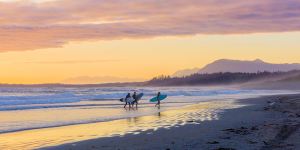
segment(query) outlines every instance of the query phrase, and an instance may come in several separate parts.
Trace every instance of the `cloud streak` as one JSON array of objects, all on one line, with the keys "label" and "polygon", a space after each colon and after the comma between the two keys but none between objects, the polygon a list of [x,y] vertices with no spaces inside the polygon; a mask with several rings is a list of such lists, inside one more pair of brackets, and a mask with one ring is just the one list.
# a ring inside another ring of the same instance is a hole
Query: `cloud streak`
[{"label": "cloud streak", "polygon": [[254,0],[250,1],[230,0],[205,0],[201,1],[197,0],[168,0],[164,1],[154,0],[134,0],[130,1],[124,0],[83,0],[79,1],[69,0],[58,0],[41,3],[35,3],[27,1],[20,1],[8,3],[0,2],[0,52],[9,51],[13,51],[32,50],[46,48],[60,47],[71,41],[83,41],[112,40],[128,38],[146,38],[162,36],[174,36],[204,34],[238,34],[242,33],[275,32],[300,31],[300,0]]},{"label": "cloud streak", "polygon": [[61,82],[61,83],[74,84],[90,84],[105,83],[109,83],[126,82],[135,82],[144,81],[147,79],[135,78],[127,78],[111,76],[92,76],[94,77],[88,76],[80,76],[78,77],[68,78],[62,81]]},{"label": "cloud streak", "polygon": [[62,61],[29,61],[24,63],[37,64],[70,64],[85,63],[98,63],[113,62],[118,62],[122,60],[66,60]]}]

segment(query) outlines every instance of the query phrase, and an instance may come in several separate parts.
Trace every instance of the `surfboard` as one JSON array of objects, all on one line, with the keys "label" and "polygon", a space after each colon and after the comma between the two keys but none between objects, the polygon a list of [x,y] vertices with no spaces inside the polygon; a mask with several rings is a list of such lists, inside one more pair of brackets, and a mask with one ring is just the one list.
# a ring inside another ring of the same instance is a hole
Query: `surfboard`
[{"label": "surfboard", "polygon": [[[125,98],[121,98],[120,101],[123,102],[127,102],[131,103],[136,100],[131,97],[126,100]],[[136,98],[138,100],[140,100],[143,96],[145,94],[141,93],[137,95]]]},{"label": "surfboard", "polygon": [[130,103],[134,101],[135,100],[131,97],[126,99],[125,98],[121,98],[120,101],[123,102],[129,102]]},{"label": "surfboard", "polygon": [[137,101],[141,99],[142,98],[144,94],[142,93],[141,93],[137,95],[136,98]]},{"label": "surfboard", "polygon": [[167,95],[160,95],[158,99],[157,96],[154,97],[150,99],[150,102],[157,102],[159,98],[160,102],[161,101],[167,98]]},{"label": "surfboard", "polygon": [[124,101],[131,103],[136,100],[131,97],[129,98],[128,98]]}]

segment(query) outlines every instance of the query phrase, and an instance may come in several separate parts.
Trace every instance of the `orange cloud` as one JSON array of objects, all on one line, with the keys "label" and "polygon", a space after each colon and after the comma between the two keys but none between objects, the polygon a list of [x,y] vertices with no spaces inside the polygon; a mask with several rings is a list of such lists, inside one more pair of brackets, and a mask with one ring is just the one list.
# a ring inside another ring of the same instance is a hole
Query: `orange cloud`
[{"label": "orange cloud", "polygon": [[71,41],[104,40],[110,40],[128,38],[144,38],[162,36],[172,36],[202,34],[226,34],[245,33],[268,32],[300,31],[300,2],[297,0],[267,0],[263,1],[259,0],[246,1],[232,0],[221,1],[217,0],[168,0],[164,1],[152,0],[134,0],[130,1],[124,0],[83,0],[79,1],[69,0],[58,0],[39,3],[35,3],[27,1],[19,1],[7,3],[0,1],[0,52],[6,51],[29,50],[56,47],[60,47]]}]

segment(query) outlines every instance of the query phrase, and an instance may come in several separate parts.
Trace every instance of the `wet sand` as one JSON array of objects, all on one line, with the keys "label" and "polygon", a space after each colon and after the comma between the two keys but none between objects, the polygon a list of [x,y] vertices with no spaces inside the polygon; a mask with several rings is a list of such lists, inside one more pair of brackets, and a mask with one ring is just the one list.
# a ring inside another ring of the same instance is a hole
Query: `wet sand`
[{"label": "wet sand", "polygon": [[[216,149],[221,150],[246,149],[300,149],[300,134],[299,130],[300,122],[300,95],[279,95],[275,96],[269,96],[257,98],[239,100],[238,104],[248,106],[242,107],[232,108],[225,111],[216,113],[215,118],[199,121],[199,118],[195,117],[201,115],[201,112],[191,112],[195,114],[187,119],[185,124],[180,125],[170,126],[167,128],[160,128],[157,130],[149,129],[138,133],[126,134],[121,136],[117,136],[86,140],[58,146],[43,148],[44,149],[77,149],[81,150],[92,149],[103,149],[114,150],[118,149],[122,150],[137,149],[141,150],[156,149],[172,150],[173,149]],[[163,116],[159,121],[164,121]],[[179,112],[172,112],[177,114]]]},{"label": "wet sand", "polygon": [[[0,134],[0,149],[18,150],[21,149],[35,149],[50,146],[52,146],[99,138],[104,137],[109,137],[122,136],[132,134],[136,135],[155,131],[162,128],[167,129],[174,127],[184,126],[188,124],[199,124],[202,122],[210,120],[217,120],[222,110],[227,108],[228,109],[241,106],[235,104],[233,100],[226,100],[222,101],[218,100],[219,101],[204,102],[197,104],[170,110],[165,110],[164,108],[158,109],[154,107],[150,107],[156,112],[147,116],[132,117],[127,119],[124,119],[92,123],[71,125],[54,127],[35,129]],[[122,110],[130,113],[143,113],[143,109],[132,109],[130,110]],[[62,113],[56,117],[60,117],[66,114]],[[80,111],[78,111],[78,115],[80,115]],[[71,115],[76,117],[76,114]]]}]

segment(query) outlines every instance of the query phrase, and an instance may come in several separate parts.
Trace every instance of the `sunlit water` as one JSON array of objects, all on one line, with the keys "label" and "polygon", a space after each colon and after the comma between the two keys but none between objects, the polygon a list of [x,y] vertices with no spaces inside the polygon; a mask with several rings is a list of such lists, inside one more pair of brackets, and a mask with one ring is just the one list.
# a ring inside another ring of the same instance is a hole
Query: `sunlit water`
[{"label": "sunlit water", "polygon": [[[292,93],[295,91],[270,91],[242,90],[218,88],[185,87],[151,88],[125,88],[120,88],[1,88],[0,105],[0,138],[0,149],[31,149],[61,144],[102,137],[119,136],[130,133],[137,134],[146,130],[155,130],[159,128],[166,128],[175,127],[190,123],[197,124],[202,121],[218,119],[220,113],[225,109],[239,107],[234,101],[235,99],[253,97],[263,95]],[[122,105],[117,99],[125,96],[128,91],[132,92],[134,90],[145,93],[145,97],[140,102],[138,109],[124,109]],[[163,101],[160,109],[155,108],[153,103],[147,102],[158,91],[169,95],[168,100]]]},{"label": "sunlit water", "polygon": [[[140,132],[147,131],[147,134],[151,134],[154,131],[160,128],[168,129],[171,127],[179,127],[186,124],[199,124],[203,121],[215,120],[219,118],[220,113],[225,109],[240,107],[242,106],[235,104],[230,100],[226,101],[220,101],[204,102],[200,104],[196,104],[177,109],[160,112],[157,108],[154,114],[147,116],[133,117],[129,118],[103,122],[85,124],[65,126],[32,130],[28,130],[10,133],[0,134],[0,149],[8,149],[12,150],[27,149],[33,149],[57,145],[91,139],[103,137],[122,136],[126,134],[139,134]],[[131,110],[131,112],[139,112],[136,110]]]}]

